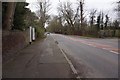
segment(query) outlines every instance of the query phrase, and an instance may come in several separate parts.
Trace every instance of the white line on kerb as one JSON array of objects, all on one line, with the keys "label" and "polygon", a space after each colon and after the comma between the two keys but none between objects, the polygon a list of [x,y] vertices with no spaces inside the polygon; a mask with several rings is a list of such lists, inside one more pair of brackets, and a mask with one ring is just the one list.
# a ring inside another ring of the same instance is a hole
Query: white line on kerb
[{"label": "white line on kerb", "polygon": [[64,56],[70,65],[75,75],[76,73],[77,75],[77,72],[70,60],[68,59],[66,55],[63,51],[64,50],[61,50]]},{"label": "white line on kerb", "polygon": [[113,51],[109,51],[116,54],[118,54],[120,53]]},{"label": "white line on kerb", "polygon": [[[75,75],[76,73],[77,75],[76,79],[77,78],[78,80],[82,80],[79,78],[81,78],[78,74],[77,70],[75,68],[72,63],[67,57],[63,50],[59,47],[59,48],[67,61],[70,66],[70,67]],[[54,37],[51,37],[55,40],[53,41],[56,41]],[[58,44],[58,46],[59,46],[59,45]]]},{"label": "white line on kerb", "polygon": [[77,74],[77,77],[76,78],[80,80],[81,80],[79,75],[78,74],[77,70],[75,68],[72,63],[68,58],[64,52],[62,52],[64,51],[60,49],[65,58],[70,66],[74,74]]}]

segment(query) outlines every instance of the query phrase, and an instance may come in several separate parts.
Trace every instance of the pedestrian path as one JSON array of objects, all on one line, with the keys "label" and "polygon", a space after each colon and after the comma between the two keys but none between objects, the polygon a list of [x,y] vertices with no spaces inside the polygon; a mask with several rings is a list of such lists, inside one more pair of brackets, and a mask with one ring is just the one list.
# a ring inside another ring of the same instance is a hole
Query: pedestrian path
[{"label": "pedestrian path", "polygon": [[74,78],[74,74],[73,76],[72,71],[68,63],[61,52],[59,48],[53,39],[49,34],[44,40],[38,41],[37,41],[31,45],[21,51],[20,52],[20,53],[14,60],[7,63],[8,64],[3,65],[3,78]]}]

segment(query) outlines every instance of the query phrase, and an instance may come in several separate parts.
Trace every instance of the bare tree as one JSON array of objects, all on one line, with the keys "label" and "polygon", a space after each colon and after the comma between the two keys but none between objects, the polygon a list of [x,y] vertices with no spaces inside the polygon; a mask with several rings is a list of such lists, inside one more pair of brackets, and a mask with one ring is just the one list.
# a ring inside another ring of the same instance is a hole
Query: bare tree
[{"label": "bare tree", "polygon": [[97,17],[97,31],[101,30],[100,29],[100,23],[101,19],[101,15],[100,13]]},{"label": "bare tree", "polygon": [[105,21],[105,29],[107,29],[107,27],[109,19],[108,14],[106,14],[105,17],[106,18]]},{"label": "bare tree", "polygon": [[80,22],[81,26],[80,26],[82,30],[82,34],[84,34],[85,30],[83,25],[85,16],[83,15],[85,14],[84,9],[84,0],[78,0],[78,4],[80,11]]},{"label": "bare tree", "polygon": [[59,14],[66,20],[64,21],[68,21],[67,22],[70,27],[74,27],[75,20],[76,16],[77,18],[78,12],[77,10],[75,14],[74,15],[74,10],[72,8],[72,4],[70,2],[66,2],[62,4],[61,2],[58,8]]},{"label": "bare tree", "polygon": [[90,13],[90,23],[91,29],[93,27],[95,20],[95,15],[97,11],[96,9],[92,9]]},{"label": "bare tree", "polygon": [[68,25],[70,25],[70,27],[73,27],[74,26],[73,21],[73,14],[74,16],[73,11],[71,7],[71,3],[69,2],[65,2],[67,3],[62,4],[59,6],[59,10],[60,10],[65,20],[67,21]]},{"label": "bare tree", "polygon": [[64,19],[71,28],[72,26],[72,30],[76,29],[75,28],[75,23],[79,23],[77,22],[80,21],[79,24],[82,24],[80,25],[81,29],[80,33],[83,33],[81,32],[85,30],[83,29],[84,27],[83,26],[85,17],[84,13],[85,13],[83,9],[83,5],[84,3],[83,2],[85,1],[80,0],[82,1],[79,0],[77,3],[78,7],[77,5],[76,9],[73,9],[72,7],[72,3],[68,2],[64,2],[62,5],[61,1],[58,7],[58,11],[59,13]]},{"label": "bare tree", "polygon": [[103,19],[104,21],[104,14],[105,13],[101,12],[101,22],[100,20],[101,27],[102,31],[103,29],[104,23]]},{"label": "bare tree", "polygon": [[44,0],[43,2],[39,2],[38,0],[37,4],[37,8],[40,9],[36,12],[38,17],[39,17],[40,21],[41,28],[42,27],[44,27],[46,22],[49,17],[48,13],[51,8],[50,7],[51,5],[49,0]]},{"label": "bare tree", "polygon": [[117,7],[116,11],[118,12],[118,19],[120,23],[120,1],[117,2]]}]

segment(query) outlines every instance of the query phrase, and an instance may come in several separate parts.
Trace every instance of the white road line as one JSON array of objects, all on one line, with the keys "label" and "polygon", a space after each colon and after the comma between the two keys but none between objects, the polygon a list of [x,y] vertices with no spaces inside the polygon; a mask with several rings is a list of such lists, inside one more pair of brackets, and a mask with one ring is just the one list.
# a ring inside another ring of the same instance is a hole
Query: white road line
[{"label": "white road line", "polygon": [[[90,43],[89,43],[88,44],[83,42],[80,43],[84,43],[85,44],[93,47],[98,47]],[[115,54],[120,54],[117,52],[111,50],[110,52],[115,53]],[[100,48],[109,51],[109,49],[108,48]],[[77,41],[77,40],[70,39],[74,41]],[[80,42],[80,41],[79,41]]]},{"label": "white road line", "polygon": [[110,49],[104,48],[101,49],[108,50]]},{"label": "white road line", "polygon": [[87,45],[91,45],[93,44],[89,44]]},{"label": "white road line", "polygon": [[64,52],[64,51],[60,49],[65,58],[70,66],[74,74],[78,75],[77,76],[76,78],[80,80],[81,80],[79,75],[78,74],[77,70],[75,68],[72,63],[68,58]]},{"label": "white road line", "polygon": [[[118,52],[111,50],[112,51],[108,51],[116,54],[120,54]],[[110,49],[104,48],[101,49],[108,50]]]},{"label": "white road line", "polygon": [[[62,53],[70,66],[71,69],[76,76],[77,74],[76,79],[81,80],[81,77],[79,76],[77,71],[70,60],[68,58],[64,52],[59,46],[58,44],[58,46],[59,48]],[[56,41],[54,37],[51,37],[55,40],[53,41]]]},{"label": "white road line", "polygon": [[113,51],[109,51],[116,54],[118,54],[120,53]]}]

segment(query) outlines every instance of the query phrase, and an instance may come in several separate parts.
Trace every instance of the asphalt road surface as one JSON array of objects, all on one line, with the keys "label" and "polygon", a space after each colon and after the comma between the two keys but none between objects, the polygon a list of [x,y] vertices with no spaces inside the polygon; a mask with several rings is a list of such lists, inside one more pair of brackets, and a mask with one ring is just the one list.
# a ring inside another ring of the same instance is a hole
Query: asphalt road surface
[{"label": "asphalt road surface", "polygon": [[118,40],[116,39],[105,39],[89,38],[84,38],[76,36],[68,36],[57,34],[51,34],[52,37],[59,43],[59,47],[66,53],[69,59],[70,59],[77,71],[80,76],[86,78],[118,78]]}]

